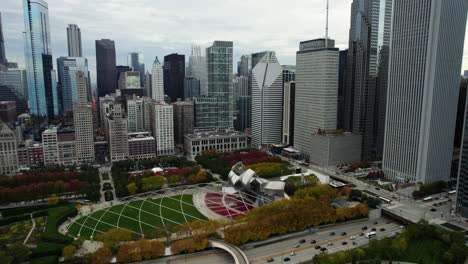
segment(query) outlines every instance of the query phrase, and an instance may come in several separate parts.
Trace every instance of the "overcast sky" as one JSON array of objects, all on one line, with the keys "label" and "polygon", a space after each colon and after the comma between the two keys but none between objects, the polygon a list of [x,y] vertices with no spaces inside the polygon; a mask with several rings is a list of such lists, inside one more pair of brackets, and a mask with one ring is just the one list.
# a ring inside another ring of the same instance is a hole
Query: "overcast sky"
[{"label": "overcast sky", "polygon": [[[118,65],[127,65],[126,57],[129,52],[140,52],[144,53],[146,68],[150,68],[155,56],[162,57],[171,53],[190,55],[190,45],[194,43],[206,48],[215,40],[234,40],[234,61],[238,60],[240,55],[267,50],[275,51],[281,64],[295,64],[295,54],[301,41],[325,36],[325,0],[293,0],[289,1],[277,0],[170,0],[47,0],[49,7],[49,15],[51,31],[53,57],[67,56],[66,31],[67,24],[77,24],[82,31],[83,55],[89,59],[89,68],[92,73],[92,82],[95,83],[95,39],[109,38],[115,41]],[[16,61],[23,65],[24,57],[22,33],[24,24],[22,0],[0,0],[7,57],[8,61]],[[329,36],[336,40],[336,46],[345,50],[348,45],[348,35],[350,19],[350,7],[352,0],[331,0],[330,5],[330,15]],[[465,34],[465,47],[462,70],[468,70],[468,34]]]}]

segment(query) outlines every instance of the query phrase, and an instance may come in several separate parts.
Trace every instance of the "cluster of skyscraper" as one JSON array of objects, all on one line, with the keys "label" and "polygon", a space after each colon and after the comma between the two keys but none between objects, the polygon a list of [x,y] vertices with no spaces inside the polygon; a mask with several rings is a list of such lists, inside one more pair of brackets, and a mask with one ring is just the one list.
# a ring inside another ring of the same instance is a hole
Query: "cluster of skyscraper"
[{"label": "cluster of skyscraper", "polygon": [[[464,0],[354,0],[351,5],[351,18],[348,49],[340,51],[329,37],[301,41],[296,56],[296,65],[281,65],[274,51],[265,51],[241,56],[237,66],[237,75],[233,75],[233,41],[215,41],[203,54],[199,46],[193,45],[186,68],[185,55],[173,53],[160,60],[156,57],[150,69],[145,67],[143,53],[128,53],[128,66],[117,65],[114,40],[102,39],[95,42],[96,56],[97,92],[92,91],[87,59],[83,56],[80,28],[72,24],[67,27],[68,55],[57,59],[57,70],[53,69],[47,2],[40,0],[23,0],[24,6],[26,70],[21,70],[6,61],[0,15],[0,80],[2,101],[16,101],[16,110],[21,114],[28,108],[31,115],[60,120],[65,124],[73,118],[76,163],[91,163],[98,159],[98,149],[107,144],[110,160],[135,159],[174,154],[175,145],[183,145],[188,138],[190,145],[185,150],[193,155],[212,148],[225,151],[246,145],[245,133],[251,137],[251,145],[261,148],[282,145],[290,155],[298,155],[315,164],[330,167],[361,160],[382,160],[382,168],[386,177],[395,181],[430,182],[450,179],[458,102],[465,102],[464,98],[459,100],[460,74],[468,2]],[[59,130],[47,129],[43,155],[45,163],[64,163],[58,136]],[[468,185],[468,140],[464,137],[461,153],[460,186]],[[105,140],[92,131],[99,127],[104,131]],[[460,202],[468,207],[468,194]],[[0,130],[7,134],[7,127]]]}]

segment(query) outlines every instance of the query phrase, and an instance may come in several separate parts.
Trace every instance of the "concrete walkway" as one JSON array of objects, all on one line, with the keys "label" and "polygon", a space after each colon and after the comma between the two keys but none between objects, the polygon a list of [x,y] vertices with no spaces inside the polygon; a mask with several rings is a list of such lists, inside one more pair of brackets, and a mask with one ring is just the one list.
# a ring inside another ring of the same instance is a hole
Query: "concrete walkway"
[{"label": "concrete walkway", "polygon": [[[115,187],[111,172],[111,167],[105,166],[103,166],[98,169],[99,170],[100,184],[100,193],[101,193],[100,197],[100,201],[101,203],[106,202],[105,199],[105,195],[104,195],[106,191],[103,191],[104,182],[105,183],[110,183],[112,187],[112,192],[114,201],[116,198]],[[109,178],[106,181],[103,177],[103,173],[104,174],[107,173]]]},{"label": "concrete walkway", "polygon": [[33,214],[30,214],[31,220],[33,224],[32,227],[24,241],[23,244],[26,244],[35,228],[36,228],[36,223],[34,217],[33,219]]}]

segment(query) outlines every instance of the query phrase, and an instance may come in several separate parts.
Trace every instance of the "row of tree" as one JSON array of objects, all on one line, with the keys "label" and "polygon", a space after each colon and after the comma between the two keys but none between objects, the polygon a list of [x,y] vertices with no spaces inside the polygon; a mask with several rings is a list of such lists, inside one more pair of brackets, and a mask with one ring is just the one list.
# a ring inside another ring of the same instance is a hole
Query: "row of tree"
[{"label": "row of tree", "polygon": [[296,192],[293,198],[280,200],[273,203],[252,209],[239,219],[237,224],[227,228],[224,234],[225,240],[233,244],[239,245],[251,241],[263,240],[273,235],[283,234],[291,232],[304,230],[309,227],[332,223],[367,216],[369,211],[368,207],[364,204],[360,204],[352,208],[344,208],[336,209],[330,206],[330,202],[340,197],[339,193],[328,185],[318,185],[311,187],[307,187]]},{"label": "row of tree", "polygon": [[[193,168],[195,167],[199,169],[194,162],[190,161],[183,157],[161,157],[159,158],[137,161],[127,160],[114,163],[112,167],[112,174],[114,181],[115,189],[117,197],[123,197],[132,194],[131,190],[137,192],[142,191],[140,179],[157,175],[149,170],[155,167],[169,168],[174,167],[183,169],[188,168]],[[172,176],[166,180],[169,182],[182,182],[184,179],[180,177]],[[142,170],[142,173],[131,175],[128,173],[133,170]]]},{"label": "row of tree", "polygon": [[35,183],[27,185],[22,185],[17,187],[11,188],[6,188],[0,187],[0,203],[14,202],[27,201],[39,199],[44,199],[48,197],[53,194],[57,194],[58,195],[66,193],[82,194],[87,193],[88,183],[86,182],[79,181],[75,179],[68,182],[64,182],[60,180],[55,182],[45,182]]}]

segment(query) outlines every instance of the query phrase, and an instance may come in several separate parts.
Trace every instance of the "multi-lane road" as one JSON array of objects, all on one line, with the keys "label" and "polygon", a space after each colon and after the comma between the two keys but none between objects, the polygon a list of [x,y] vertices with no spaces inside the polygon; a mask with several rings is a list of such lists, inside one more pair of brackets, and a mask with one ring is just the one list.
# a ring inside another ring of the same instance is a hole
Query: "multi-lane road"
[{"label": "multi-lane road", "polygon": [[[307,233],[300,236],[252,248],[245,249],[244,252],[252,264],[269,263],[268,259],[273,259],[273,263],[298,263],[313,259],[314,256],[322,251],[316,247],[326,248],[326,252],[333,253],[340,251],[364,246],[369,243],[369,239],[359,234],[370,232],[372,228],[375,228],[377,234],[376,238],[380,238],[394,236],[402,231],[398,224],[382,218],[380,219],[337,225],[321,228],[314,232]],[[234,263],[233,259],[227,254],[217,252],[205,255],[201,255],[194,257],[174,260],[168,263],[185,263],[183,262],[198,264]],[[367,230],[361,230],[366,225]],[[329,235],[334,231],[335,235]],[[315,239],[315,243],[310,243]],[[343,231],[347,234],[342,235]],[[285,261],[286,257],[290,260]],[[355,239],[350,238],[355,237]]]}]

